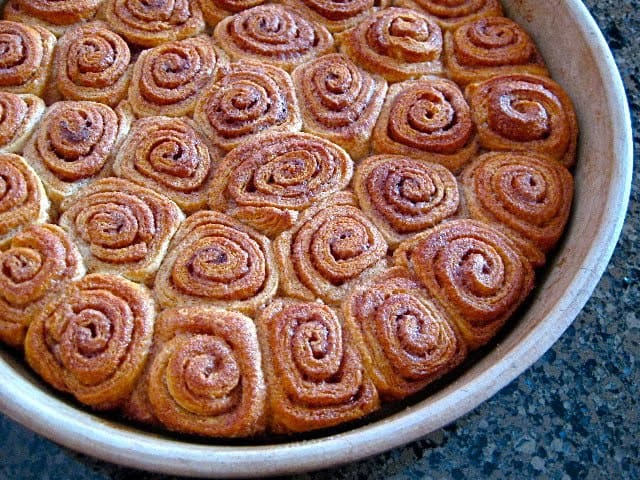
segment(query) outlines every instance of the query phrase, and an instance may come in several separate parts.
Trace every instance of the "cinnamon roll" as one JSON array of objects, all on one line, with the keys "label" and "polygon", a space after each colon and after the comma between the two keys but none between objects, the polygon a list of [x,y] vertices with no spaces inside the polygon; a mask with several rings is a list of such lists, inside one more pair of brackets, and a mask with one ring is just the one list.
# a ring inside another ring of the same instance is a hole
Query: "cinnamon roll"
[{"label": "cinnamon roll", "polygon": [[95,15],[102,0],[8,0],[4,9],[4,19],[20,22],[35,27],[41,27],[59,37],[71,26],[92,19]]},{"label": "cinnamon roll", "polygon": [[356,288],[343,303],[345,328],[350,331],[354,344],[359,350],[367,371],[383,398],[399,399],[417,392],[457,366],[465,359],[467,348],[456,328],[449,320],[445,312],[432,301],[425,290],[404,268],[395,267]]},{"label": "cinnamon roll", "polygon": [[35,171],[30,167],[23,157],[13,154],[0,153],[0,247],[6,245],[9,241],[20,229],[31,224],[45,223],[49,218],[50,203],[43,186]]},{"label": "cinnamon roll", "polygon": [[199,4],[205,20],[207,24],[214,26],[226,17],[255,6],[261,5],[266,0],[199,0]]},{"label": "cinnamon roll", "polygon": [[299,131],[303,125],[291,78],[287,72],[275,66],[251,61],[241,61],[230,66],[229,71],[200,96],[195,109],[194,118],[214,145],[226,151],[233,149],[262,132],[287,131]]},{"label": "cinnamon roll", "polygon": [[441,31],[437,24],[427,17],[413,10],[392,7],[378,11],[367,17],[356,26],[351,29],[336,35],[336,39],[340,46],[340,51],[352,58],[355,62],[371,72],[382,76],[390,82],[397,82],[426,75],[437,75],[443,73],[441,57],[443,40]]},{"label": "cinnamon roll", "polygon": [[306,132],[322,136],[343,147],[355,161],[369,154],[369,141],[374,126],[382,107],[387,90],[387,84],[383,77],[370,74],[357,66],[347,57],[341,54],[330,54],[318,58],[296,68],[292,76],[302,113],[303,127]]},{"label": "cinnamon roll", "polygon": [[267,4],[254,7],[225,18],[214,29],[214,39],[229,55],[233,61],[246,59],[262,61],[290,71],[296,66],[320,55],[333,51],[333,37],[325,27],[309,20],[295,10],[275,4]]},{"label": "cinnamon roll", "polygon": [[338,192],[331,197],[312,206],[302,214],[292,229],[285,231],[275,241],[276,257],[281,270],[281,288],[286,295],[304,300],[312,301],[319,298],[331,305],[339,304],[354,284],[364,277],[374,275],[386,268],[386,256],[388,247],[382,235],[356,206],[353,196],[346,192]]},{"label": "cinnamon roll", "polygon": [[358,165],[354,178],[353,187],[361,209],[376,225],[392,248],[419,232],[436,225],[457,213],[460,201],[458,187],[455,177],[444,166],[395,155],[370,156]]},{"label": "cinnamon roll", "polygon": [[332,426],[359,418],[377,409],[379,405],[378,395],[371,380],[366,374],[357,351],[334,310],[320,303],[307,303],[283,299],[277,299],[258,315],[257,321],[269,393],[270,423],[271,430],[276,433],[286,433],[308,431]]},{"label": "cinnamon roll", "polygon": [[178,206],[167,198],[153,191],[123,179],[110,177],[95,181],[62,202],[59,223],[77,243],[90,272],[98,271],[123,275],[131,280],[143,282],[150,280],[162,261],[170,241],[184,217]]},{"label": "cinnamon roll", "polygon": [[562,88],[554,81],[545,77],[522,74],[514,74],[495,77],[483,82],[471,84],[467,87],[466,94],[471,106],[481,145],[488,150],[511,151],[540,154],[551,157],[567,167],[573,166],[575,159],[578,130],[576,117],[571,100]]},{"label": "cinnamon roll", "polygon": [[102,274],[92,274],[72,283],[59,298],[57,302],[50,303],[30,325],[25,341],[25,352],[28,363],[44,380],[55,388],[72,394],[81,402],[96,409],[109,409],[117,407],[128,397],[142,371],[151,347],[155,314],[155,306],[149,291],[145,287],[116,275]]},{"label": "cinnamon roll", "polygon": [[462,219],[443,223],[401,244],[394,254],[396,264],[410,269],[452,318],[470,348],[476,348],[488,342],[506,322],[533,289],[534,273],[530,263],[506,236],[487,224],[474,220]]},{"label": "cinnamon roll", "polygon": [[24,145],[42,116],[45,110],[45,102],[38,97],[30,94],[15,94],[0,91],[0,153],[14,153],[22,151]]},{"label": "cinnamon roll", "polygon": [[570,173],[564,166],[553,160],[538,156],[508,152],[502,153],[495,152],[482,155],[467,166],[460,177],[461,187],[464,194],[466,207],[472,217],[493,224],[510,236],[535,266],[542,266],[546,253],[557,243],[566,225],[570,211],[573,193],[573,179]]},{"label": "cinnamon roll", "polygon": [[115,111],[106,105],[100,103],[83,101],[61,101],[54,104],[48,109],[39,125],[24,149],[24,156],[41,178],[50,197],[55,203],[59,203],[97,178],[105,177],[111,173],[114,151],[119,145],[128,131],[133,115],[124,104]]},{"label": "cinnamon roll", "polygon": [[57,89],[64,99],[92,101],[102,103],[115,107],[125,98],[131,76],[131,55],[128,45],[119,35],[112,31],[103,22],[92,22],[69,29],[58,41],[54,63],[54,79]]},{"label": "cinnamon roll", "polygon": [[197,1],[185,0],[158,0],[151,2],[140,0],[104,0],[98,16],[105,21],[114,31],[121,35],[131,44],[141,47],[154,47],[164,43],[183,39],[195,36],[203,32],[205,25],[201,10]]},{"label": "cinnamon roll", "polygon": [[401,6],[418,10],[434,19],[442,28],[447,30],[456,28],[466,22],[475,20],[486,17],[500,16],[504,14],[499,0],[395,0],[395,4]]},{"label": "cinnamon roll", "polygon": [[139,116],[155,116],[159,115],[175,117],[191,115],[201,92],[209,87],[226,68],[228,61],[227,57],[204,36],[167,43],[142,52],[135,64],[128,97],[134,111]]},{"label": "cinnamon roll", "polygon": [[154,352],[149,361],[148,374],[145,379],[147,396],[153,415],[169,429],[199,435],[215,437],[244,437],[262,433],[266,425],[266,389],[261,366],[261,357],[256,330],[253,321],[242,314],[208,306],[165,309],[158,318],[154,340]]},{"label": "cinnamon roll", "polygon": [[214,165],[218,157],[211,153],[206,141],[194,122],[188,118],[146,117],[134,122],[128,135],[118,152],[113,166],[115,174],[142,186],[147,187],[170,198],[187,213],[198,211],[206,205],[209,186],[213,180]]},{"label": "cinnamon roll", "polygon": [[374,6],[382,4],[386,7],[389,1],[361,0],[281,0],[281,3],[291,8],[296,9],[315,22],[323,25],[332,33],[339,32],[352,27],[363,21],[366,17],[374,12]]},{"label": "cinnamon roll", "polygon": [[37,26],[31,26],[11,21],[0,21],[0,70],[0,89],[4,92],[19,94],[25,93],[42,96],[44,92],[51,73],[53,53],[56,42],[54,35],[43,27]]},{"label": "cinnamon roll", "polygon": [[79,251],[62,229],[55,225],[46,224],[27,226],[13,238],[8,249],[0,253],[0,340],[12,346],[22,346],[28,326],[49,302],[56,298],[70,281],[80,278],[84,273],[84,267]]},{"label": "cinnamon roll", "polygon": [[189,217],[179,229],[157,274],[155,282],[155,293],[162,307],[191,306],[215,306],[228,308],[251,314],[269,302],[276,292],[278,284],[278,272],[273,257],[270,240],[234,219],[221,213],[212,211],[201,211]]},{"label": "cinnamon roll", "polygon": [[424,78],[392,85],[373,133],[372,147],[375,152],[403,155],[440,164],[455,172],[460,170],[479,149],[471,110],[458,86],[450,80],[434,78]]},{"label": "cinnamon roll", "polygon": [[221,162],[215,172],[215,179],[210,190],[209,203],[212,209],[221,210],[247,223],[268,236],[272,237],[292,227],[299,213],[316,201],[325,198],[349,185],[353,170],[352,162],[344,150],[324,139],[303,133],[273,133],[259,136],[231,151]]}]

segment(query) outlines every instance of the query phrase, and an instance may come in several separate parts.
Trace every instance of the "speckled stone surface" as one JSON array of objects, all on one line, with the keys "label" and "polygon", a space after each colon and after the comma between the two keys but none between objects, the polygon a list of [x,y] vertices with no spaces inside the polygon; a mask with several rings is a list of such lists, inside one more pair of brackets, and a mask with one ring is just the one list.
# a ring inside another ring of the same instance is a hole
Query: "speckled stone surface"
[{"label": "speckled stone surface", "polygon": [[[550,351],[515,381],[490,400],[453,424],[416,442],[367,460],[336,469],[295,477],[299,479],[350,478],[365,479],[499,479],[528,478],[551,479],[640,479],[640,369],[638,365],[640,350],[640,253],[638,249],[640,217],[639,163],[640,133],[634,135],[635,152],[635,175],[627,222],[611,263],[588,304],[573,324]],[[116,479],[157,480],[170,478],[119,467],[76,454],[38,436],[0,414],[0,480],[55,479]],[[603,31],[615,55],[627,89],[635,127],[640,116],[640,0],[585,0]]]}]

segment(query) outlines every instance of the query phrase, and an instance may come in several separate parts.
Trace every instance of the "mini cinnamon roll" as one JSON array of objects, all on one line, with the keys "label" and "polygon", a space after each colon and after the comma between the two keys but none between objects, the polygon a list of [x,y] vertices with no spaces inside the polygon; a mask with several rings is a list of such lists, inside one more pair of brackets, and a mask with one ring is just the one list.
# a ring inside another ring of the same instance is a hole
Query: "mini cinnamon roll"
[{"label": "mini cinnamon roll", "polygon": [[374,0],[299,0],[281,0],[281,3],[291,8],[297,9],[308,18],[319,24],[323,25],[332,33],[340,32],[358,24],[375,11],[374,6],[386,6],[391,1],[383,0],[382,2]]},{"label": "mini cinnamon roll", "polygon": [[24,145],[27,140],[40,120],[45,110],[45,102],[38,97],[30,94],[16,94],[4,92],[0,92],[0,153],[14,153],[21,152]]},{"label": "mini cinnamon roll", "polygon": [[13,238],[8,248],[0,253],[0,340],[13,346],[22,346],[28,326],[47,304],[56,298],[70,281],[79,279],[84,273],[83,261],[77,248],[61,228],[55,225],[45,224],[27,226]]},{"label": "mini cinnamon roll", "polygon": [[571,100],[559,84],[548,78],[539,76],[522,74],[514,74],[495,77],[483,82],[471,84],[467,87],[466,94],[471,106],[481,145],[488,150],[509,151],[528,153],[536,153],[551,157],[570,168],[575,162],[578,129],[576,117]]},{"label": "mini cinnamon roll", "polygon": [[94,408],[102,410],[115,408],[127,399],[143,369],[151,346],[155,316],[155,305],[149,291],[145,287],[116,275],[92,274],[72,283],[57,300],[49,304],[30,325],[25,341],[25,351],[27,362],[44,380],[55,388],[72,394],[81,402]]},{"label": "mini cinnamon roll", "polygon": [[251,61],[241,61],[231,65],[228,72],[206,90],[199,98],[195,109],[194,118],[214,145],[226,152],[250,140],[256,135],[262,132],[289,131],[293,132],[301,129],[302,123],[292,81],[287,72],[275,66]]},{"label": "mini cinnamon roll", "polygon": [[51,73],[53,55],[56,39],[52,33],[40,26],[31,26],[11,21],[0,21],[0,71],[0,91],[18,94],[32,94],[41,97],[44,93]]},{"label": "mini cinnamon roll", "polygon": [[275,4],[267,4],[254,7],[225,18],[215,27],[213,38],[229,55],[235,61],[246,59],[259,61],[277,66],[289,72],[298,65],[318,56],[333,51],[333,37],[325,27],[309,20],[295,10]]},{"label": "mini cinnamon roll", "polygon": [[252,226],[271,238],[292,227],[299,213],[316,201],[323,199],[344,188],[349,184],[353,170],[352,162],[344,150],[324,139],[303,133],[274,133],[261,135],[233,150],[222,160],[216,170],[209,197],[210,208],[223,211]]},{"label": "mini cinnamon roll", "polygon": [[4,10],[4,18],[35,27],[42,27],[59,38],[69,27],[94,18],[102,0],[8,0]]},{"label": "mini cinnamon roll", "polygon": [[270,424],[272,432],[287,433],[308,431],[333,426],[359,418],[379,408],[378,395],[362,364],[357,350],[334,310],[320,303],[308,303],[284,299],[277,299],[258,315],[257,322],[263,354],[269,394]]},{"label": "mini cinnamon roll", "polygon": [[247,9],[260,5],[266,1],[264,0],[199,0],[199,4],[206,22],[209,26],[215,26],[224,18]]},{"label": "mini cinnamon roll", "polygon": [[504,14],[499,0],[395,0],[395,4],[401,6],[415,9],[434,19],[442,28],[447,30],[456,28],[466,22],[475,20],[486,17],[500,16]]},{"label": "mini cinnamon roll", "polygon": [[90,272],[98,271],[119,274],[136,281],[144,282],[150,280],[162,261],[170,241],[184,217],[178,206],[167,198],[153,191],[123,179],[108,177],[94,182],[62,202],[59,223],[77,243]]},{"label": "mini cinnamon roll", "polygon": [[387,89],[387,84],[383,77],[371,74],[361,69],[347,57],[341,54],[328,54],[311,61],[296,68],[292,75],[302,114],[303,127],[306,132],[322,136],[343,147],[356,161],[369,153],[369,142],[373,128],[382,108]]},{"label": "mini cinnamon roll", "polygon": [[374,152],[403,155],[440,164],[455,172],[460,170],[478,150],[477,138],[470,108],[458,86],[451,81],[437,78],[425,78],[418,80],[412,80],[392,85],[373,133],[372,146]]},{"label": "mini cinnamon roll", "polygon": [[397,82],[426,75],[437,75],[443,73],[441,57],[443,40],[441,31],[437,24],[427,17],[413,10],[392,7],[378,11],[368,17],[351,29],[336,35],[341,51],[372,73],[381,75],[390,82]]}]

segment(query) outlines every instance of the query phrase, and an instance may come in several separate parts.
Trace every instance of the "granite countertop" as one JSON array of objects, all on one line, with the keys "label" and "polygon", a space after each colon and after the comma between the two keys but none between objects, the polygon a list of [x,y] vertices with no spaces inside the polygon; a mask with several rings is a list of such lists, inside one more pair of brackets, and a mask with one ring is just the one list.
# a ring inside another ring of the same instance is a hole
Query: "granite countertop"
[{"label": "granite countertop", "polygon": [[[635,247],[639,241],[640,209],[639,170],[640,135],[635,132],[635,176],[627,220],[613,258],[591,299],[576,320],[550,351],[522,375],[490,400],[449,426],[418,441],[367,460],[336,469],[300,476],[296,478],[427,479],[541,478],[558,479],[640,479],[640,459],[637,448],[640,441],[640,364],[640,313],[636,306],[640,299],[640,255]],[[122,468],[74,453],[40,437],[0,414],[0,479],[113,479],[160,480],[168,477]],[[640,50],[640,0],[585,0],[609,42],[621,71],[628,93],[634,124],[638,125],[640,113],[640,77],[638,57]]]}]

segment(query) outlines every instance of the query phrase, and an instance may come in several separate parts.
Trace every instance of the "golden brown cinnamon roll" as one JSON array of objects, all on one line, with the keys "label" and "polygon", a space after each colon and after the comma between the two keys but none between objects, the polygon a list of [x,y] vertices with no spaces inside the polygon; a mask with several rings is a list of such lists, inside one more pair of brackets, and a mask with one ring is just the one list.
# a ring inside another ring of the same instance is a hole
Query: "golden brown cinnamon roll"
[{"label": "golden brown cinnamon roll", "polygon": [[382,76],[372,75],[356,66],[349,58],[341,54],[330,54],[318,58],[296,68],[292,75],[302,114],[304,131],[322,136],[345,148],[355,161],[369,154],[369,141],[374,126],[382,107],[387,90],[387,84]]},{"label": "golden brown cinnamon roll", "polygon": [[197,1],[185,0],[158,0],[151,2],[140,0],[104,0],[98,16],[105,21],[114,31],[121,35],[131,44],[142,47],[154,47],[164,43],[183,39],[197,35],[203,32],[205,26],[201,11]]},{"label": "golden brown cinnamon roll", "polygon": [[71,26],[90,19],[94,17],[102,0],[8,0],[4,10],[4,19],[23,23],[34,27],[39,26],[59,37]]},{"label": "golden brown cinnamon roll", "polygon": [[438,25],[427,17],[413,10],[393,7],[381,10],[367,17],[352,29],[336,35],[336,39],[340,45],[340,51],[352,58],[355,62],[371,72],[382,76],[390,82],[396,82],[427,75],[442,74],[442,33]]},{"label": "golden brown cinnamon roll", "polygon": [[226,55],[211,43],[210,39],[204,36],[167,43],[142,52],[135,64],[128,97],[134,111],[139,116],[191,116],[199,95],[212,84],[226,67],[228,62]]},{"label": "golden brown cinnamon roll", "polygon": [[459,194],[457,182],[454,176],[443,166],[406,157],[393,155],[370,156],[358,165],[354,178],[354,190],[360,206],[364,212],[376,225],[392,248],[417,233],[434,226],[457,213],[459,205]]},{"label": "golden brown cinnamon roll", "polygon": [[228,216],[215,211],[201,211],[189,217],[179,229],[157,274],[155,282],[155,293],[162,307],[191,306],[215,306],[228,308],[251,314],[269,302],[276,292],[278,283],[278,271],[275,265],[270,241],[259,233]]},{"label": "golden brown cinnamon roll", "polygon": [[476,348],[488,342],[505,323],[533,288],[534,273],[530,263],[506,236],[486,223],[473,220],[463,219],[443,223],[401,244],[394,254],[396,264],[410,269],[452,318],[470,348]]},{"label": "golden brown cinnamon roll", "polygon": [[381,2],[372,0],[281,0],[281,3],[291,8],[296,9],[315,22],[323,25],[332,33],[339,32],[352,27],[363,21],[366,17],[374,12],[374,6],[381,3],[385,5],[390,2],[385,1]]},{"label": "golden brown cinnamon roll", "polygon": [[344,150],[328,141],[312,135],[300,133],[273,133],[259,136],[231,151],[221,162],[216,170],[210,192],[209,203],[211,208],[223,211],[252,226],[267,235],[272,237],[291,227],[299,213],[316,201],[329,196],[347,186],[351,178],[353,170],[352,162]]},{"label": "golden brown cinnamon roll", "polygon": [[363,277],[374,275],[386,267],[386,255],[388,247],[382,235],[356,206],[353,196],[346,192],[338,192],[331,197],[312,206],[302,214],[292,229],[284,232],[274,242],[276,257],[281,270],[281,287],[284,293],[292,297],[311,301],[319,298],[332,305],[339,304],[354,284]]},{"label": "golden brown cinnamon roll", "polygon": [[16,94],[4,92],[0,92],[0,153],[14,153],[22,151],[24,145],[42,116],[45,110],[45,105],[44,101],[35,95],[27,94]]},{"label": "golden brown cinnamon roll", "polygon": [[435,78],[424,78],[392,85],[373,133],[372,142],[373,150],[377,153],[399,154],[440,164],[455,172],[459,171],[478,150],[478,144],[470,108],[456,84],[448,80]]},{"label": "golden brown cinnamon roll", "polygon": [[570,211],[573,193],[573,178],[565,167],[554,160],[528,154],[506,153],[488,153],[479,157],[466,167],[460,178],[466,206],[472,217],[494,224],[514,240],[535,266],[540,266],[544,263],[545,255],[558,241],[565,227]]},{"label": "golden brown cinnamon roll", "polygon": [[25,93],[42,96],[51,73],[53,53],[56,42],[54,35],[43,27],[26,25],[11,21],[0,21],[0,70],[0,89],[4,92],[19,94]]},{"label": "golden brown cinnamon roll", "polygon": [[128,397],[143,369],[151,346],[155,313],[155,306],[150,293],[145,287],[116,275],[92,274],[70,285],[57,301],[50,303],[30,325],[25,341],[26,359],[33,369],[55,388],[73,394],[79,401],[96,409],[109,409],[118,406]]},{"label": "golden brown cinnamon roll", "polygon": [[0,254],[0,340],[13,346],[21,346],[29,324],[43,309],[48,303],[55,299],[71,280],[76,280],[84,274],[84,266],[79,251],[61,228],[55,225],[46,224],[27,226],[13,238],[8,248]]},{"label": "golden brown cinnamon roll", "polygon": [[562,88],[554,81],[545,77],[521,74],[514,74],[495,77],[486,81],[469,85],[466,91],[478,130],[479,141],[484,148],[491,150],[536,153],[551,157],[567,167],[574,166],[578,131],[577,121],[571,100]]},{"label": "golden brown cinnamon roll", "polygon": [[343,303],[345,328],[349,330],[354,343],[359,350],[367,371],[383,398],[398,399],[415,393],[454,368],[465,359],[467,348],[456,328],[450,322],[444,311],[431,300],[425,290],[404,268],[394,267],[355,289]]},{"label": "golden brown cinnamon roll", "polygon": [[207,142],[193,121],[187,118],[153,117],[145,117],[134,122],[130,131],[118,152],[113,166],[115,174],[142,186],[147,187],[170,198],[188,214],[201,209],[206,205],[209,185],[213,180],[213,173],[217,155],[210,153]]},{"label": "golden brown cinnamon roll", "polygon": [[395,0],[395,4],[401,6],[418,10],[431,17],[444,29],[453,29],[465,22],[472,21],[485,17],[496,16],[501,16],[503,13],[500,0]]},{"label": "golden brown cinnamon roll", "polygon": [[260,340],[264,358],[264,366],[268,384],[271,430],[277,433],[301,432],[333,426],[361,417],[377,409],[379,405],[378,395],[362,364],[357,350],[333,309],[320,303],[307,303],[289,300],[276,299],[257,318]]},{"label": "golden brown cinnamon roll", "polygon": [[262,4],[266,0],[199,0],[199,4],[205,20],[209,25],[214,26],[224,18],[239,12]]},{"label": "golden brown cinnamon roll", "polygon": [[131,76],[131,55],[128,45],[119,35],[112,31],[103,22],[93,22],[71,28],[59,39],[56,50],[54,65],[54,82],[62,97],[69,100],[82,100],[99,102],[114,107],[125,98]]},{"label": "golden brown cinnamon roll", "polygon": [[229,55],[233,61],[246,59],[262,61],[290,71],[298,65],[333,50],[333,38],[326,28],[309,20],[294,10],[275,4],[268,4],[254,7],[225,18],[215,28],[214,39]]},{"label": "golden brown cinnamon roll", "polygon": [[50,203],[43,186],[35,171],[26,162],[23,157],[13,154],[6,154],[0,153],[0,247],[6,245],[11,238],[21,229],[30,224],[38,224],[46,222],[49,218]]},{"label": "golden brown cinnamon roll", "polygon": [[94,182],[62,202],[59,223],[77,243],[90,272],[98,271],[119,274],[136,281],[147,282],[158,268],[164,256],[170,241],[184,217],[178,206],[167,198],[153,191],[123,179],[108,177]]},{"label": "golden brown cinnamon roll", "polygon": [[54,202],[58,203],[95,179],[104,177],[110,174],[115,150],[120,144],[128,131],[133,116],[125,105],[115,111],[106,105],[94,102],[78,101],[60,101],[49,107],[39,125],[24,149],[24,156],[41,178],[50,197]]},{"label": "golden brown cinnamon roll", "polygon": [[195,109],[194,118],[214,145],[226,151],[233,149],[262,132],[289,131],[293,132],[301,129],[302,123],[299,109],[291,79],[287,72],[275,66],[251,61],[241,61],[230,66],[229,71],[200,96]]},{"label": "golden brown cinnamon roll", "polygon": [[165,309],[158,318],[154,340],[154,351],[148,365],[148,371],[143,380],[142,388],[146,388],[147,399],[153,415],[169,429],[199,435],[218,437],[244,437],[261,433],[266,427],[266,390],[261,365],[261,355],[255,326],[251,319],[241,314],[207,306]]},{"label": "golden brown cinnamon roll", "polygon": [[529,73],[539,75],[549,75],[544,62],[534,42],[524,30],[516,23],[504,17],[488,17],[463,24],[453,31],[445,32],[445,64],[449,77],[461,85],[484,80],[497,75],[516,73]]}]

